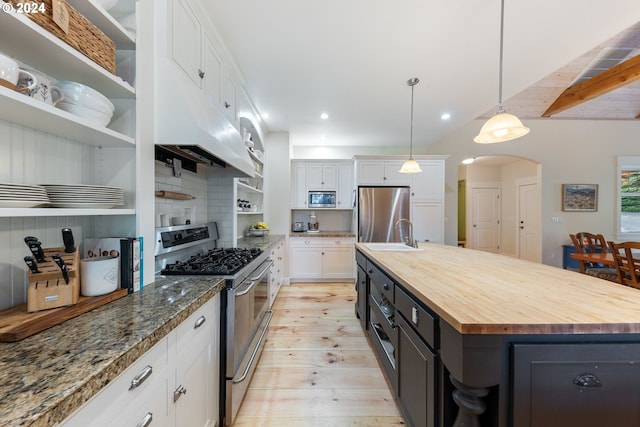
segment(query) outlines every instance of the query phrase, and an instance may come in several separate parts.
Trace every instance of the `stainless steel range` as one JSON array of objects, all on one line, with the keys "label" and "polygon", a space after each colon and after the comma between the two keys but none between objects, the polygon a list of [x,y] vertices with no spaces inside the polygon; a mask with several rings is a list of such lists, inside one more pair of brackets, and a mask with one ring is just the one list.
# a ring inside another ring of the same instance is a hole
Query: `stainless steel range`
[{"label": "stainless steel range", "polygon": [[225,383],[221,393],[224,404],[220,416],[228,426],[233,423],[266,340],[266,336],[272,313],[268,308],[268,289],[270,268],[273,263],[267,253],[258,248],[217,248],[218,231],[216,222],[199,225],[190,225],[160,228],[156,228],[155,263],[156,274],[161,276],[180,275],[205,275],[224,278],[226,282],[226,290],[222,300],[221,333],[221,376],[225,378]]}]

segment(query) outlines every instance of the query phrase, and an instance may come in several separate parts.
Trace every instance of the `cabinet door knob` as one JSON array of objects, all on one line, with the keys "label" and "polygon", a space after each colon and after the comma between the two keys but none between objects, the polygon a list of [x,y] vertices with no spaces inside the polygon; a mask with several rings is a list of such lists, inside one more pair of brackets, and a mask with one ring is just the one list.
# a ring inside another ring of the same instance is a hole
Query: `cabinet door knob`
[{"label": "cabinet door knob", "polygon": [[174,391],[173,395],[173,399],[174,403],[183,395],[187,393],[187,391],[185,387],[181,385],[179,385],[177,389]]},{"label": "cabinet door knob", "polygon": [[231,103],[230,105],[229,103],[225,101],[224,105],[227,109],[231,107]]},{"label": "cabinet door knob", "polygon": [[384,290],[388,290],[386,291],[390,290],[390,288],[389,284],[385,283],[383,285]]},{"label": "cabinet door knob", "polygon": [[205,74],[204,71],[203,71],[199,69],[198,71],[198,75],[201,79],[204,78]]}]

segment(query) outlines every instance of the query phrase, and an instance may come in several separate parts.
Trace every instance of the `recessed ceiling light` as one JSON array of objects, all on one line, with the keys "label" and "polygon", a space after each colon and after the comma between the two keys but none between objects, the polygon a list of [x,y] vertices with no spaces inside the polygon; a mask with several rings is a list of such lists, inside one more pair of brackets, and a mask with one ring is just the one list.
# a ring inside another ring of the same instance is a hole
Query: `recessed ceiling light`
[{"label": "recessed ceiling light", "polygon": [[475,158],[467,158],[462,161],[463,164],[467,165],[472,164],[475,160]]},{"label": "recessed ceiling light", "polygon": [[451,114],[449,113],[443,113],[441,116],[441,120],[449,120],[451,118]]},{"label": "recessed ceiling light", "polygon": [[326,120],[330,117],[329,116],[327,113],[322,113],[320,116],[321,119]]}]

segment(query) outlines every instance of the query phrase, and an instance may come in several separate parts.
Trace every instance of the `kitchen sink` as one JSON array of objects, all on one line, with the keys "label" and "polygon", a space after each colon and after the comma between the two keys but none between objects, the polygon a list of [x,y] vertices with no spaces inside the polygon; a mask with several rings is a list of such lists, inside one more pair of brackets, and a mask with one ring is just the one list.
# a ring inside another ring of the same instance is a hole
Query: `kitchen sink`
[{"label": "kitchen sink", "polygon": [[422,248],[415,248],[407,245],[403,243],[396,243],[390,242],[388,243],[382,242],[380,243],[363,243],[362,245],[368,249],[374,251],[422,251]]}]

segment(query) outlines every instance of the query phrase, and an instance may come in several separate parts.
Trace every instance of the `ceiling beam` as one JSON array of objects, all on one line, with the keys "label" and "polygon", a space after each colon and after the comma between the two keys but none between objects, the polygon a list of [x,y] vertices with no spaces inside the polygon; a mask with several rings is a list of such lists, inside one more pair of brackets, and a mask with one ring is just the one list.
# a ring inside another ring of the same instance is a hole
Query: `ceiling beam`
[{"label": "ceiling beam", "polygon": [[640,54],[613,67],[581,83],[566,89],[541,116],[543,117],[549,117],[560,112],[595,98],[624,86],[640,79]]}]

